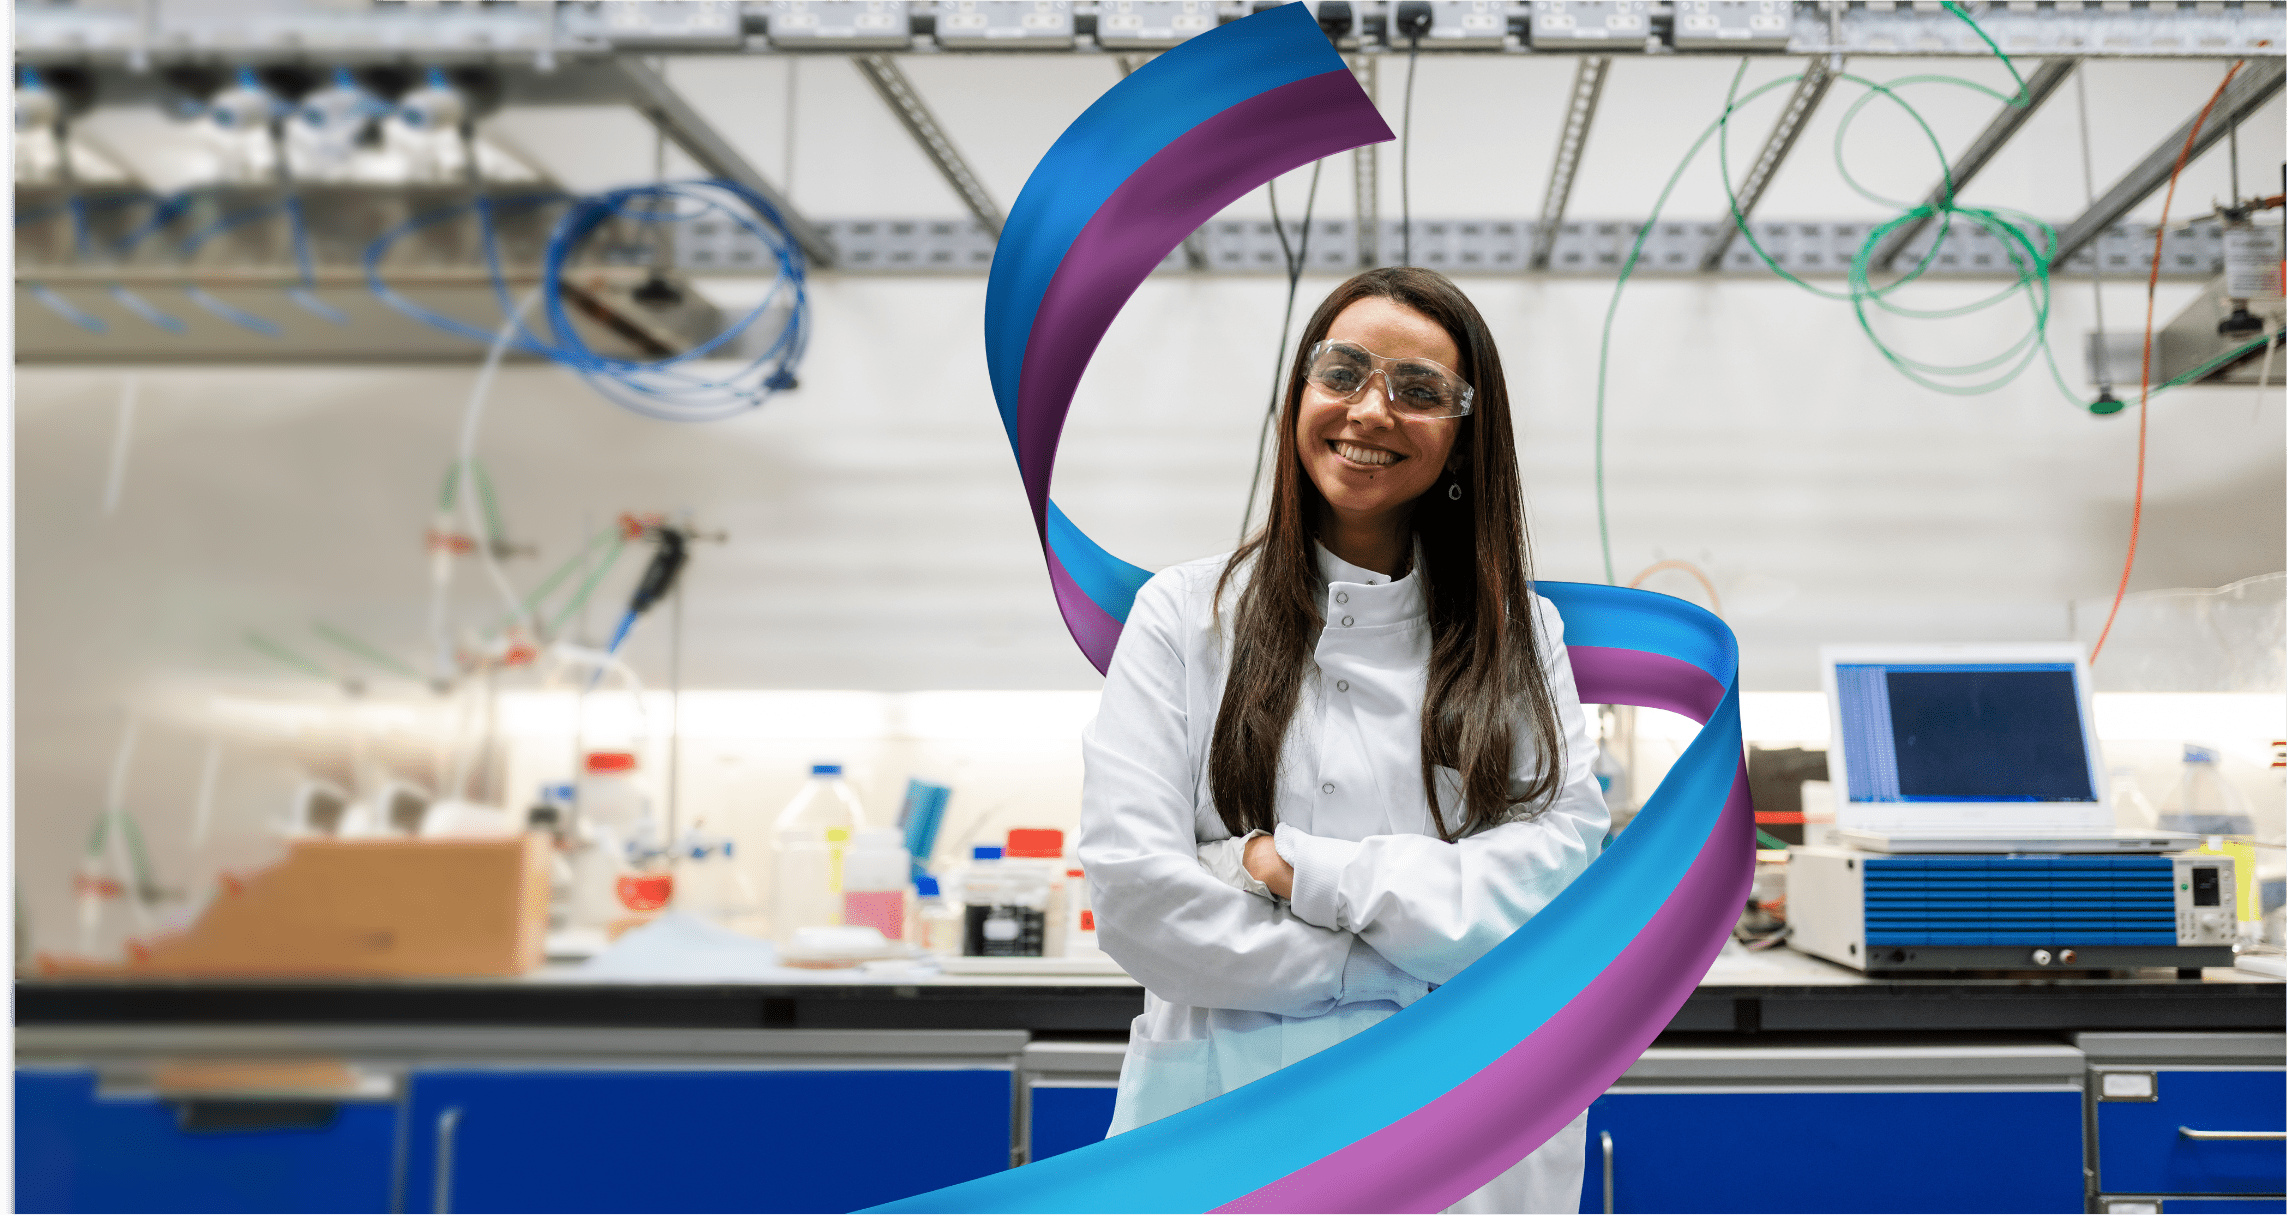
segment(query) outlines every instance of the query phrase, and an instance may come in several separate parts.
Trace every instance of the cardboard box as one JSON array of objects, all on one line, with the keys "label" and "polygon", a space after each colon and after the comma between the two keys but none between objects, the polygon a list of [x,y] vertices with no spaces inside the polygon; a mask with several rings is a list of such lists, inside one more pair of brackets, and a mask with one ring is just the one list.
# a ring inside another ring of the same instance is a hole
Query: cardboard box
[{"label": "cardboard box", "polygon": [[293,841],[284,861],[241,878],[224,877],[222,891],[188,930],[130,942],[125,963],[112,964],[43,955],[41,968],[48,973],[263,977],[510,976],[533,969],[542,962],[549,896],[549,848],[544,836],[521,835],[496,839],[310,839]]}]

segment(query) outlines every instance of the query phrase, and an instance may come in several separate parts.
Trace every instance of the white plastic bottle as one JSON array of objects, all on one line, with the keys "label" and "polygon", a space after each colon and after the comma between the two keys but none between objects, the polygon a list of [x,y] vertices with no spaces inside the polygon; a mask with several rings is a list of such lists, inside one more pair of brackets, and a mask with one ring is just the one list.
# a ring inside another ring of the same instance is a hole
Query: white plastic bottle
[{"label": "white plastic bottle", "polygon": [[1093,959],[1105,957],[1100,947],[1092,906],[1092,899],[1083,868],[1071,867],[1065,872],[1065,928],[1062,953],[1064,957]]},{"label": "white plastic bottle", "polygon": [[842,924],[876,927],[886,939],[902,940],[906,917],[905,896],[911,869],[910,857],[904,846],[902,834],[894,829],[858,831],[842,860]]},{"label": "white plastic bottle", "polygon": [[840,764],[815,764],[808,781],[777,818],[774,828],[775,861],[772,888],[772,935],[781,942],[790,941],[799,928],[836,926],[842,922],[842,862],[845,845],[868,826],[861,804],[843,779]]},{"label": "white plastic bottle", "polygon": [[643,787],[636,754],[625,751],[594,751],[585,756],[584,769],[576,788],[576,804],[580,818],[586,822],[607,827],[622,840],[634,839],[650,812],[649,800]]}]

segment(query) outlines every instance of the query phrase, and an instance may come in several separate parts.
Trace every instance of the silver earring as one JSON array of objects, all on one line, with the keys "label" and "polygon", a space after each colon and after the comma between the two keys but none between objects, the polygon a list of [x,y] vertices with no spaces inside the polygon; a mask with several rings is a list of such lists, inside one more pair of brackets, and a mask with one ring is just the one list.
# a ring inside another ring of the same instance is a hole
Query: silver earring
[{"label": "silver earring", "polygon": [[1449,488],[1448,494],[1449,500],[1458,501],[1463,497],[1463,490],[1457,480]]}]

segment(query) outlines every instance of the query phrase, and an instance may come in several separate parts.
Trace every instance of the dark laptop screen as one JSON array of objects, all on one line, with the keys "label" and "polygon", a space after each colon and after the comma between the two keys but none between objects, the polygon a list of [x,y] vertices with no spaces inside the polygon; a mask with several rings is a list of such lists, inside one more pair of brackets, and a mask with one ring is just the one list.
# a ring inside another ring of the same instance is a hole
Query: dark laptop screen
[{"label": "dark laptop screen", "polygon": [[1861,802],[2093,802],[2095,798],[2072,663],[1912,664],[1840,663],[1836,672],[1849,800]]}]

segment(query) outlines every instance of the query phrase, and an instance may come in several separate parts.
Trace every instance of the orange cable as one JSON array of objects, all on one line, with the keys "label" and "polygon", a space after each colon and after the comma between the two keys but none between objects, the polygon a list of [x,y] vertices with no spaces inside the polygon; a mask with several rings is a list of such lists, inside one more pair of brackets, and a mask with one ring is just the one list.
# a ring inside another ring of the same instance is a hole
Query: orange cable
[{"label": "orange cable", "polygon": [[2170,175],[2159,221],[2155,228],[2155,245],[2147,289],[2147,308],[2142,347],[2135,482],[2130,535],[2122,575],[2104,625],[2090,658],[2092,665],[2101,654],[2122,605],[2134,565],[2139,540],[2145,485],[2152,353],[2157,280],[2161,264],[2162,243],[2167,231],[2167,219],[2180,174],[2185,168],[2198,135],[2214,106],[2246,60],[2236,61],[2195,119]]},{"label": "orange cable", "polygon": [[1687,573],[1698,581],[1706,591],[1710,600],[1710,610],[1721,616],[1720,599],[1710,578],[1694,564],[1684,560],[1669,559],[1656,562],[1640,572],[1625,585],[1630,588],[1639,588],[1651,574],[1665,570],[1677,570]]}]

